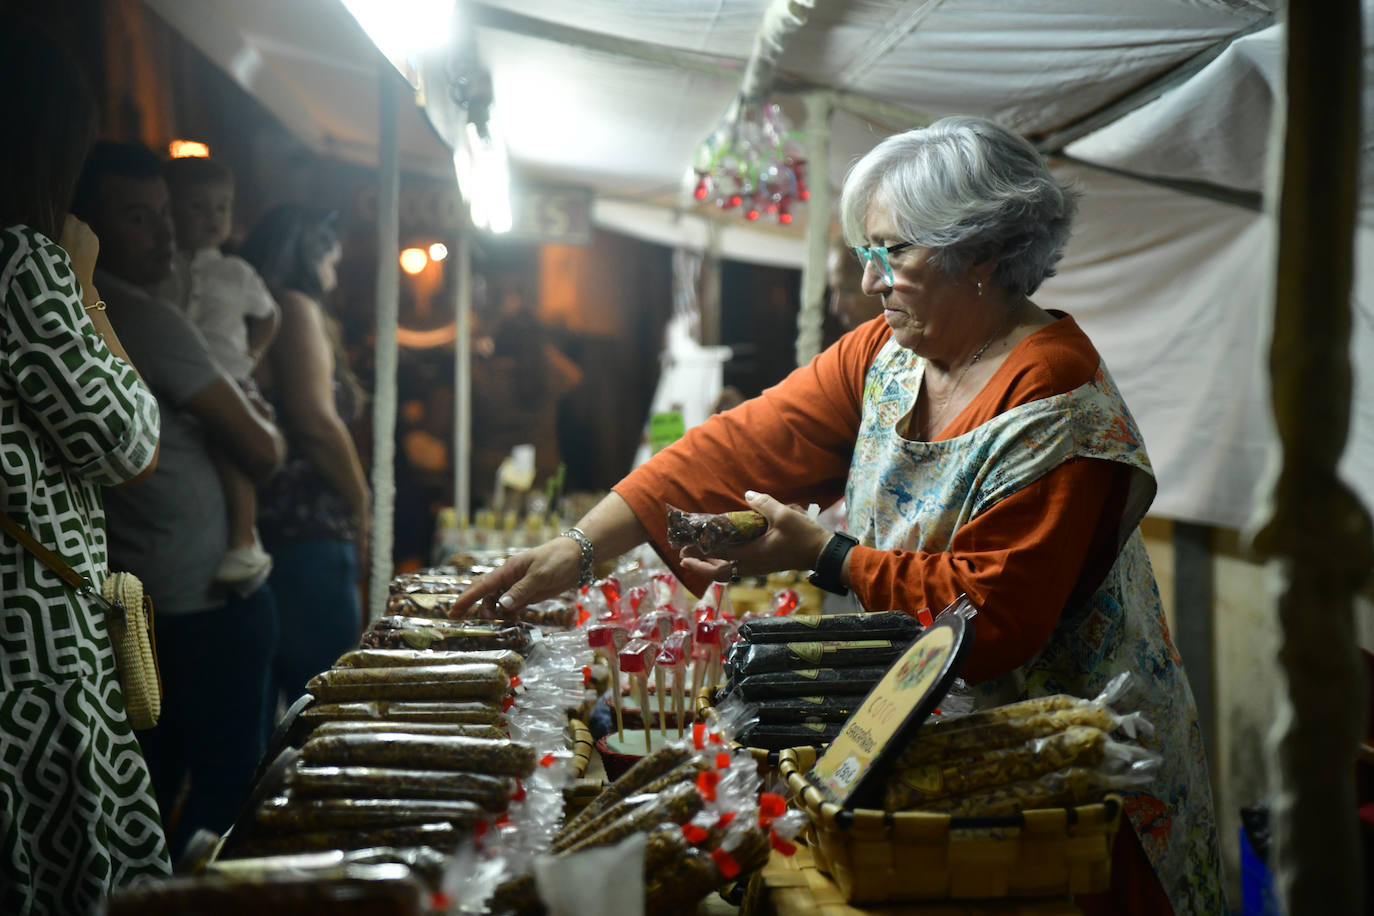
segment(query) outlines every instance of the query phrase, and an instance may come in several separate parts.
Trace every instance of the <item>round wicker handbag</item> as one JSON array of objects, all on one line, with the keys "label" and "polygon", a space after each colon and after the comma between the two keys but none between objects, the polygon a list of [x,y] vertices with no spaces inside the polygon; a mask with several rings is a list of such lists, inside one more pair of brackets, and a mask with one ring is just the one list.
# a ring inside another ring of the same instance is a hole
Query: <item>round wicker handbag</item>
[{"label": "round wicker handbag", "polygon": [[114,607],[107,617],[109,634],[116,657],[118,674],[130,723],[135,730],[149,729],[156,724],[160,715],[162,690],[153,631],[153,608],[151,599],[144,594],[141,580],[129,573],[111,573],[102,584],[101,595]]}]

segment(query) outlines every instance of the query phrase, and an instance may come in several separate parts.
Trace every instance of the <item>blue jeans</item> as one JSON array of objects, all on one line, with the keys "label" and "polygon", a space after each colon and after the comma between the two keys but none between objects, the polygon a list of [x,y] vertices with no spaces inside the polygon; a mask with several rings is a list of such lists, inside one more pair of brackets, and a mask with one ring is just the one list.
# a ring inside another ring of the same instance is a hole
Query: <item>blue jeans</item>
[{"label": "blue jeans", "polygon": [[273,592],[266,584],[246,598],[232,600],[221,609],[187,614],[155,614],[155,636],[163,685],[162,713],[157,727],[137,734],[147,760],[164,823],[171,816],[184,779],[190,776],[190,791],[176,825],[167,838],[174,862],[192,833],[200,827],[222,834],[231,824],[250,787],[252,777],[263,750],[263,710],[269,663],[276,649],[278,631]]},{"label": "blue jeans", "polygon": [[280,544],[272,547],[273,569],[269,581],[276,597],[280,630],[280,639],[270,675],[268,698],[270,712],[266,729],[270,736],[278,695],[283,694],[288,705],[302,694],[309,679],[332,666],[339,656],[357,646],[361,632],[361,604],[357,586],[358,572],[355,546],[349,541],[323,539]]}]

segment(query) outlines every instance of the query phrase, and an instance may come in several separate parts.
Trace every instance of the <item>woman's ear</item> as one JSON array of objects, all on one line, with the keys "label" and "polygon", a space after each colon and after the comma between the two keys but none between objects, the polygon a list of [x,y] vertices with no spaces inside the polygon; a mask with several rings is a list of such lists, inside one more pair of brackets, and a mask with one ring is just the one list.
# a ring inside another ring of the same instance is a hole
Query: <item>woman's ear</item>
[{"label": "woman's ear", "polygon": [[994,274],[999,263],[998,259],[994,257],[972,265],[969,271],[970,278],[974,285],[980,288],[991,287]]}]

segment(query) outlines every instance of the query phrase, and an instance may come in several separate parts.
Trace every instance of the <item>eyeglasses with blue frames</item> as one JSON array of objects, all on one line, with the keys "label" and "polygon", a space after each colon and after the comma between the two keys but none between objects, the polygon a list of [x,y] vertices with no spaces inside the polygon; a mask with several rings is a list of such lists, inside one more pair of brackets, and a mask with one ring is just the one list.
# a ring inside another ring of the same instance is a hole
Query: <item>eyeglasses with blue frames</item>
[{"label": "eyeglasses with blue frames", "polygon": [[916,242],[904,242],[893,245],[887,246],[854,246],[853,250],[863,266],[872,265],[885,284],[890,287],[894,285],[895,279],[889,260],[890,256],[915,246]]}]

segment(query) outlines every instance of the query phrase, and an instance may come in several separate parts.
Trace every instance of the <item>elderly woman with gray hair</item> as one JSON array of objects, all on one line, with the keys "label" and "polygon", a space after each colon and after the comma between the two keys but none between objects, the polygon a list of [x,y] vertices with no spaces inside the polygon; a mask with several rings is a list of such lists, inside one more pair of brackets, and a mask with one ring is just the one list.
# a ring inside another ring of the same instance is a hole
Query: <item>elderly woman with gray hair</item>
[{"label": "elderly woman with gray hair", "polygon": [[[883,141],[850,170],[841,199],[844,234],[863,263],[863,291],[881,298],[884,311],[757,398],[711,418],[627,476],[572,531],[513,559],[468,589],[462,606],[487,598],[509,611],[578,584],[591,566],[648,540],[695,592],[711,579],[792,569],[814,569],[813,581],[840,594],[851,590],[865,610],[940,610],[965,593],[979,608],[975,642],[964,671],[981,707],[1056,693],[1093,696],[1119,671],[1135,674],[1134,702],[1158,729],[1150,744],[1164,759],[1158,778],[1146,792],[1126,793],[1131,830],[1119,831],[1111,893],[1078,899],[1087,913],[1221,913],[1226,911],[1206,766],[1191,690],[1168,634],[1139,526],[1156,485],[1138,429],[1091,341],[1068,315],[1040,309],[1030,298],[1059,260],[1075,210],[1074,194],[1057,182],[1030,143],[986,120],[954,116]],[[738,508],[742,499],[770,521],[764,537],[709,557],[680,557],[666,544],[665,503],[704,513]],[[789,504],[828,503],[846,498],[847,533],[826,530]]]}]

